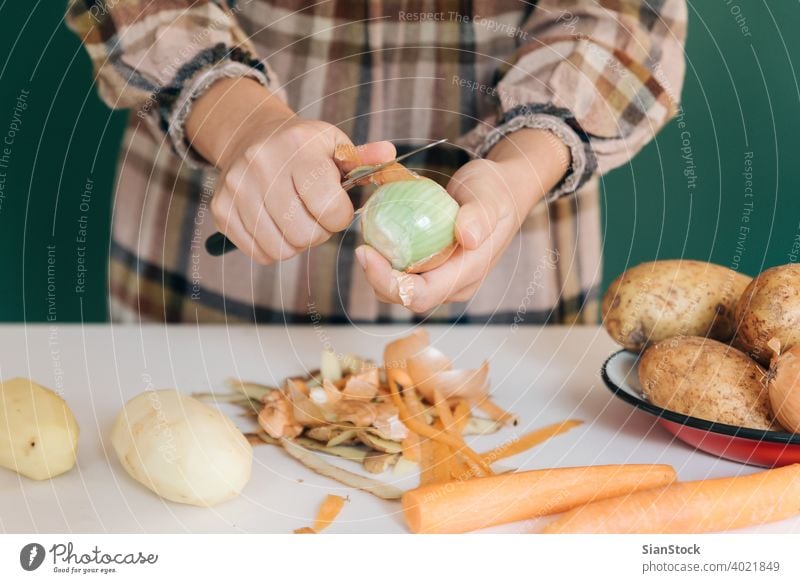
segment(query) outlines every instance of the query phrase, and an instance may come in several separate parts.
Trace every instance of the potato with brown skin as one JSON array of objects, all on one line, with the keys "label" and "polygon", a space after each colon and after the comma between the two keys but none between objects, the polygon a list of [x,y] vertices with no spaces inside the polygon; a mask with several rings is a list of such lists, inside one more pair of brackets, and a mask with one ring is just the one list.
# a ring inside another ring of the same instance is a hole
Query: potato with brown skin
[{"label": "potato with brown skin", "polygon": [[665,409],[705,420],[754,429],[782,430],[771,414],[768,395],[765,383],[766,372],[746,355],[730,346],[707,338],[687,336],[666,339],[647,348],[640,360],[638,372],[645,397],[654,404]]},{"label": "potato with brown skin", "polygon": [[625,271],[609,287],[602,301],[603,323],[613,340],[629,350],[640,351],[648,344],[678,335],[706,336],[723,341],[732,339],[735,328],[735,305],[752,278],[719,265],[693,260],[663,260],[640,264]]},{"label": "potato with brown skin", "polygon": [[737,304],[736,315],[738,327],[735,345],[764,365],[768,365],[773,353],[767,344],[773,337],[779,341],[781,350],[787,350],[800,343],[800,265],[790,264],[771,268],[758,275],[745,290]]}]

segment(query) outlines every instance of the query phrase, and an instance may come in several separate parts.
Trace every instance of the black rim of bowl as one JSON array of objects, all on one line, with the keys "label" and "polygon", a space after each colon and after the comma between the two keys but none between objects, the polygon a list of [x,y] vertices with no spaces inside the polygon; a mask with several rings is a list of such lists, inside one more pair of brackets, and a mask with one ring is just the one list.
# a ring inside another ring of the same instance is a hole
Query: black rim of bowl
[{"label": "black rim of bowl", "polygon": [[796,445],[800,445],[800,434],[754,429],[713,422],[668,410],[649,403],[643,399],[630,394],[611,379],[607,369],[611,361],[623,354],[629,354],[638,358],[637,354],[623,349],[616,352],[607,358],[601,369],[601,376],[608,389],[617,397],[638,409],[645,411],[657,417],[686,426],[710,432],[758,441],[763,441]]}]

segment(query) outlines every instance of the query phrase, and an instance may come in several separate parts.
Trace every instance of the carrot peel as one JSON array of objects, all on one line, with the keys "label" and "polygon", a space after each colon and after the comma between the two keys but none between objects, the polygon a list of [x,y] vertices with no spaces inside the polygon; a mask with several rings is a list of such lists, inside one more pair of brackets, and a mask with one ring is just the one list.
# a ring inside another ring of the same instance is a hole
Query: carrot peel
[{"label": "carrot peel", "polygon": [[398,410],[400,420],[407,428],[423,437],[442,442],[460,452],[480,470],[480,475],[489,475],[493,473],[487,463],[476,452],[454,437],[440,430],[435,429],[421,421],[411,414],[406,404],[399,393],[398,386],[411,387],[410,380],[406,374],[397,370],[392,370],[389,376],[389,389],[392,400]]},{"label": "carrot peel", "polygon": [[320,507],[312,527],[305,527],[299,528],[294,531],[295,534],[314,534],[319,533],[330,526],[341,511],[345,503],[345,499],[336,495],[327,495]]},{"label": "carrot peel", "polygon": [[553,437],[566,432],[584,423],[578,420],[568,420],[539,429],[526,434],[515,440],[506,443],[494,449],[482,454],[483,459],[488,463],[492,463],[524,452],[544,442]]},{"label": "carrot peel", "polygon": [[314,523],[313,528],[315,531],[319,532],[330,526],[342,509],[346,499],[336,495],[327,495],[319,510]]}]

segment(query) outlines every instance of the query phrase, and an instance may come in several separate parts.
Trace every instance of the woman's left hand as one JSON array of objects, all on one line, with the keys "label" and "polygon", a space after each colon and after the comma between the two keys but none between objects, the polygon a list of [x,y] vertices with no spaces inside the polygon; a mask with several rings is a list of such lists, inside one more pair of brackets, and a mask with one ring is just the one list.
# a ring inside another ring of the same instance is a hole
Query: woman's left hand
[{"label": "woman's left hand", "polygon": [[562,178],[569,165],[568,149],[550,133],[543,130],[524,129],[507,136],[492,149],[487,158],[471,161],[456,171],[446,189],[461,206],[456,221],[456,237],[459,244],[450,258],[436,269],[420,274],[407,274],[393,270],[389,262],[373,248],[363,245],[356,249],[356,255],[379,299],[386,302],[404,305],[414,312],[424,312],[444,303],[467,301],[472,297],[510,243],[535,204]]}]

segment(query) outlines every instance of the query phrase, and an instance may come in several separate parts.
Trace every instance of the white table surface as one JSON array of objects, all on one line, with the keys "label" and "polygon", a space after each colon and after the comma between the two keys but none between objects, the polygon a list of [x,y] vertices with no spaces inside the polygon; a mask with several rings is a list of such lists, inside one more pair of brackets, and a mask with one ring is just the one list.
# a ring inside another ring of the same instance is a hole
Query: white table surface
[{"label": "white table surface", "polygon": [[[233,376],[275,385],[286,376],[316,367],[324,344],[339,352],[352,352],[379,359],[385,343],[409,330],[394,326],[344,327],[93,326],[0,325],[0,378],[25,376],[62,393],[74,411],[81,428],[77,468],[51,481],[36,482],[0,468],[0,532],[17,533],[44,532],[256,532],[285,533],[310,524],[321,500],[329,493],[349,494],[350,500],[329,532],[405,532],[398,503],[383,501],[311,473],[276,447],[264,445],[256,448],[252,478],[240,497],[209,510],[164,501],[131,479],[117,462],[109,441],[110,426],[123,403],[150,385],[156,388],[174,388],[186,392],[224,390],[224,379]],[[750,473],[758,470],[713,457],[677,442],[649,416],[618,400],[605,388],[599,375],[600,365],[616,348],[601,329],[592,327],[446,327],[428,326],[437,347],[455,359],[457,365],[469,367],[488,357],[495,401],[520,415],[520,427],[474,439],[473,446],[485,450],[525,431],[572,417],[586,421],[584,425],[503,463],[524,469],[614,463],[664,463],[673,465],[682,481]],[[800,518],[749,529],[753,532],[800,532]],[[533,521],[492,529],[501,532],[534,532],[542,522]],[[412,485],[416,477],[395,478],[390,471],[383,476],[403,487]]]}]

